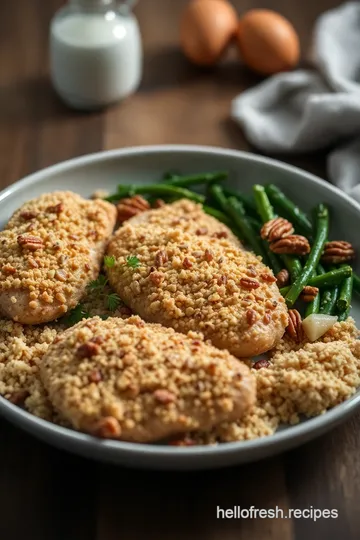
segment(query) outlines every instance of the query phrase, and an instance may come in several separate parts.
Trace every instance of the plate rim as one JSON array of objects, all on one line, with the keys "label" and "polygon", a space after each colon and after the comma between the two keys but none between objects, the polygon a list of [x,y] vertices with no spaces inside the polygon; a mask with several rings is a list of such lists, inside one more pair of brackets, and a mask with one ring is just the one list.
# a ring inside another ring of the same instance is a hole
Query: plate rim
[{"label": "plate rim", "polygon": [[[180,447],[151,444],[143,444],[113,440],[100,440],[87,434],[58,425],[38,417],[18,407],[0,396],[0,414],[14,423],[22,427],[26,424],[28,433],[50,436],[94,450],[95,456],[100,451],[111,454],[117,450],[121,456],[127,454],[137,457],[151,456],[152,458],[189,459],[201,456],[229,456],[255,451],[259,452],[268,448],[270,453],[273,448],[281,447],[283,443],[299,440],[304,437],[308,440],[316,435],[317,430],[322,432],[346,419],[360,404],[360,393],[352,396],[342,403],[320,415],[270,435],[250,440],[229,442],[213,445],[202,445],[191,447]],[[161,145],[131,146],[118,149],[96,152],[63,161],[41,169],[10,185],[0,192],[0,203],[22,189],[39,182],[47,175],[68,170],[93,163],[100,163],[107,160],[135,155],[178,152],[212,154],[239,158],[250,162],[263,163],[282,170],[305,177],[316,184],[324,187],[346,201],[360,213],[360,204],[336,187],[317,176],[300,168],[275,159],[244,151],[212,146],[167,144]]]}]

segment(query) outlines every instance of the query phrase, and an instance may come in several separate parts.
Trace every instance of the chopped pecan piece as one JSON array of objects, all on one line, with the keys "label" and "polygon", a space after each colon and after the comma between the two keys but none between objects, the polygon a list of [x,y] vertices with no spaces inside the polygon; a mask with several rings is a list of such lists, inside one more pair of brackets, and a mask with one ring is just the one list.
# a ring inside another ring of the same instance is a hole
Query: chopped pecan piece
[{"label": "chopped pecan piece", "polygon": [[162,199],[156,199],[154,202],[153,207],[156,208],[160,208],[166,205],[165,201]]},{"label": "chopped pecan piece", "polygon": [[337,264],[351,260],[355,257],[355,251],[351,243],[344,241],[332,241],[325,244],[323,253],[321,257],[321,260],[326,263],[333,264]]},{"label": "chopped pecan piece", "polygon": [[249,290],[256,289],[260,286],[260,283],[258,281],[248,278],[241,278],[240,281],[240,286],[244,288]]},{"label": "chopped pecan piece", "polygon": [[252,309],[248,309],[246,313],[246,317],[247,321],[250,326],[254,324],[255,323],[257,319],[257,315],[256,311]]},{"label": "chopped pecan piece", "polygon": [[281,254],[288,254],[305,255],[310,252],[310,246],[309,242],[306,237],[299,235],[290,235],[275,241],[270,244],[270,248],[274,253]]},{"label": "chopped pecan piece", "polygon": [[295,341],[299,343],[304,339],[304,333],[302,325],[302,319],[300,313],[295,309],[290,309],[288,313],[289,317],[289,321],[288,325],[286,329],[287,334]]},{"label": "chopped pecan piece", "polygon": [[220,239],[228,238],[228,233],[225,231],[218,231],[220,232],[215,232],[213,235],[213,237]]},{"label": "chopped pecan piece", "polygon": [[158,401],[163,404],[168,404],[174,402],[176,399],[176,395],[171,392],[165,389],[159,389],[154,391],[154,398]]},{"label": "chopped pecan piece", "polygon": [[262,359],[256,362],[252,365],[253,369],[260,370],[258,369],[266,368],[270,367],[270,363],[269,361],[265,359]]},{"label": "chopped pecan piece", "polygon": [[9,401],[14,404],[20,406],[24,405],[25,400],[29,397],[30,393],[26,390],[18,390],[20,391],[13,392],[9,398]]},{"label": "chopped pecan piece", "polygon": [[193,266],[190,260],[186,257],[185,257],[183,261],[183,266],[185,269],[189,269]]},{"label": "chopped pecan piece", "polygon": [[42,239],[39,237],[28,235],[19,235],[17,238],[17,242],[19,246],[20,246],[24,249],[27,249],[33,251],[40,249],[42,249],[44,246]]},{"label": "chopped pecan piece", "polygon": [[213,260],[214,256],[212,251],[208,249],[206,249],[205,252],[204,256],[206,261],[209,262],[211,262]]},{"label": "chopped pecan piece", "polygon": [[222,285],[226,285],[227,281],[227,277],[226,275],[223,275],[219,276],[217,280],[217,284],[220,286]]},{"label": "chopped pecan piece", "polygon": [[171,446],[175,446],[186,447],[193,446],[196,444],[194,440],[188,437],[184,437],[184,438],[175,439],[168,442],[170,443],[167,443]]},{"label": "chopped pecan piece", "polygon": [[109,416],[101,419],[94,427],[93,433],[97,436],[103,438],[118,438],[121,434],[121,427],[118,421],[115,417]]},{"label": "chopped pecan piece", "polygon": [[168,261],[168,256],[166,252],[167,251],[162,250],[160,251],[158,251],[155,256],[155,265],[158,267],[164,266]]},{"label": "chopped pecan piece", "polygon": [[100,382],[102,380],[102,376],[100,371],[99,370],[95,370],[91,372],[89,376],[90,381],[96,383]]},{"label": "chopped pecan piece", "polygon": [[268,312],[266,312],[263,318],[263,323],[266,325],[270,324],[271,320],[271,314]]},{"label": "chopped pecan piece", "polygon": [[279,288],[285,287],[289,282],[290,276],[290,275],[287,269],[283,268],[276,276],[277,284]]},{"label": "chopped pecan piece", "polygon": [[83,343],[85,344],[79,346],[76,353],[78,358],[89,358],[98,354],[100,350],[100,348],[98,344],[90,341],[86,343]]},{"label": "chopped pecan piece", "polygon": [[63,203],[58,203],[58,204],[53,206],[49,206],[46,210],[46,212],[51,213],[59,214],[64,211],[64,207],[65,208]]},{"label": "chopped pecan piece", "polygon": [[264,271],[261,275],[261,278],[265,281],[269,283],[272,283],[276,281],[276,279],[272,274],[265,272]]},{"label": "chopped pecan piece", "polygon": [[117,206],[118,215],[118,219],[119,223],[122,223],[134,216],[139,214],[151,208],[149,204],[143,197],[139,195],[134,196],[129,198],[125,198],[120,201]]},{"label": "chopped pecan piece", "polygon": [[201,235],[206,235],[208,232],[208,228],[206,227],[202,227],[196,230],[196,235],[200,236]]},{"label": "chopped pecan piece", "polygon": [[20,217],[26,221],[34,219],[36,216],[37,218],[38,213],[30,211],[24,211],[20,213]]},{"label": "chopped pecan piece", "polygon": [[302,291],[300,295],[300,298],[305,302],[312,302],[315,298],[319,292],[319,288],[310,286],[305,286]]},{"label": "chopped pecan piece", "polygon": [[12,275],[16,273],[17,272],[16,268],[11,265],[12,264],[6,263],[2,268],[3,273],[7,274],[8,275]]}]

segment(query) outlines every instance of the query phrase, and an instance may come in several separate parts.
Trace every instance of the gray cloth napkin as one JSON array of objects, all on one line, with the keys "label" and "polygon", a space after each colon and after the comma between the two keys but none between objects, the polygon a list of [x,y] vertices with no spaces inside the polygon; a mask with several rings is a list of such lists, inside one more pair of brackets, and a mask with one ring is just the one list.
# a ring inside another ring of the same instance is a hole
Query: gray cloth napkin
[{"label": "gray cloth napkin", "polygon": [[[318,20],[314,32],[314,61],[317,71],[301,70],[274,75],[257,86],[244,92],[232,101],[231,114],[234,120],[239,123],[248,139],[253,145],[266,152],[298,153],[312,151],[338,145],[336,149],[329,153],[327,165],[329,178],[334,184],[360,202],[360,85],[357,81],[360,77],[360,2],[350,2],[323,14]],[[350,143],[343,144],[350,139]]]}]

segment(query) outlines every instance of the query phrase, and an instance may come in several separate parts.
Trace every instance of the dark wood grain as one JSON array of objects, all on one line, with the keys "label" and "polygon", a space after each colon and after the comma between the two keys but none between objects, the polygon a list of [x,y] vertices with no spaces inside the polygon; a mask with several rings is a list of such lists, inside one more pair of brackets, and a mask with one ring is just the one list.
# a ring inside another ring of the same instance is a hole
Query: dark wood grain
[{"label": "dark wood grain", "polygon": [[[358,450],[360,443],[360,416],[358,415],[329,434],[282,456],[254,464],[218,471],[194,473],[172,473],[136,471],[99,464],[53,449],[11,426],[5,420],[0,420],[0,540],[77,540],[201,539],[210,540],[306,540],[356,540],[360,533],[360,459]],[[236,94],[261,80],[236,61],[234,51],[222,66],[209,70],[196,69],[184,59],[178,48],[178,19],[186,0],[140,0],[136,10],[141,26],[145,49],[145,70],[140,90],[126,101],[102,113],[84,114],[68,110],[54,95],[48,79],[47,46],[48,25],[52,15],[62,2],[58,0],[0,1],[1,84],[0,89],[0,186],[4,187],[38,169],[65,159],[99,150],[142,144],[178,143],[213,145],[257,151],[248,146],[239,128],[229,120],[230,101]],[[240,13],[251,7],[266,7],[279,10],[293,22],[300,34],[305,65],[309,57],[312,25],[322,11],[340,3],[334,0],[280,0],[256,2],[249,0],[234,1]],[[333,508],[339,511],[338,520],[280,519],[216,520],[216,507],[230,508],[234,506],[262,508]],[[284,156],[278,157],[325,177],[326,154],[319,153],[295,158]]]}]

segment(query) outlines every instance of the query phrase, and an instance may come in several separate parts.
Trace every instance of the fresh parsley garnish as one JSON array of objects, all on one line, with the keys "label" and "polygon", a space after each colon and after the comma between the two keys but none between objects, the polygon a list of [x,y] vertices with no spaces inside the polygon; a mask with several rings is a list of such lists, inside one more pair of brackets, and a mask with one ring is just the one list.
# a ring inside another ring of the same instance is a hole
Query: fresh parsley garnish
[{"label": "fresh parsley garnish", "polygon": [[128,256],[126,259],[126,265],[129,267],[134,269],[139,267],[141,265],[140,261],[137,256]]},{"label": "fresh parsley garnish", "polygon": [[121,304],[121,300],[119,296],[115,293],[110,293],[112,294],[107,295],[106,300],[106,305],[107,309],[112,312],[116,310],[119,306]]},{"label": "fresh parsley garnish", "polygon": [[91,316],[85,309],[83,305],[82,304],[78,304],[74,309],[70,311],[66,317],[64,319],[65,324],[70,327],[78,323],[85,318],[90,318]]},{"label": "fresh parsley garnish", "polygon": [[93,290],[102,291],[107,284],[108,283],[108,279],[103,275],[99,275],[99,277],[95,280],[91,281],[88,285],[89,290]]},{"label": "fresh parsley garnish", "polygon": [[109,256],[107,254],[104,258],[104,264],[106,268],[112,268],[115,264],[116,261],[114,256],[113,255]]}]

